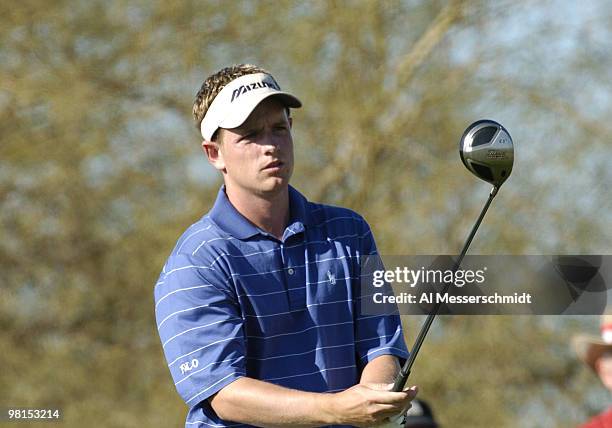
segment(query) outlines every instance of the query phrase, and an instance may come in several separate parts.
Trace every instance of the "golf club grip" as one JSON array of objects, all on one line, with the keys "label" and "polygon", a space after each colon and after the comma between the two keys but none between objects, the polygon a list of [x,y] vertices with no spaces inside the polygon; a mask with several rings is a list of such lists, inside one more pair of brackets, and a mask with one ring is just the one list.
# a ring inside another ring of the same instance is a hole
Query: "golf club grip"
[{"label": "golf club grip", "polygon": [[[441,302],[438,302],[428,316],[419,333],[408,358],[406,362],[396,377],[392,391],[397,392],[402,391],[408,378],[417,355],[433,321],[441,306]],[[494,186],[485,205],[482,210],[466,241],[458,259],[453,268],[453,273],[458,270],[478,229],[493,199],[496,195],[499,188]],[[451,282],[445,284],[441,294],[447,294]]]},{"label": "golf club grip", "polygon": [[410,370],[405,374],[400,371],[397,376],[394,382],[394,384],[392,390],[394,392],[398,392],[402,391],[405,385],[410,374]]}]

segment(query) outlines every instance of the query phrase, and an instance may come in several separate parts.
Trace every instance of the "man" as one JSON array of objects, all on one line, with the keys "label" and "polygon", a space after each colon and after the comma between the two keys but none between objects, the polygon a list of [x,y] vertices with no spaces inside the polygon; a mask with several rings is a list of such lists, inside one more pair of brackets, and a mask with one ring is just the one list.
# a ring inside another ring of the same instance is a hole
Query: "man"
[{"label": "man", "polygon": [[360,257],[377,252],[368,224],[351,210],[311,203],[289,184],[294,162],[290,109],[302,106],[297,97],[281,91],[273,77],[263,69],[248,64],[224,68],[206,79],[197,95],[193,110],[197,128],[203,136],[202,147],[209,161],[223,176],[224,184],[211,211],[182,234],[163,269],[155,289],[157,325],[169,367],[179,393],[189,406],[186,427],[239,426],[310,427],[328,425],[374,426],[407,409],[417,387],[401,392],[388,391],[399,368],[398,360],[407,358],[399,316],[367,316],[360,313],[359,295]]},{"label": "man", "polygon": [[[607,314],[602,316],[601,327],[601,338],[594,337],[589,335],[579,335],[573,339],[574,347],[580,359],[588,365],[599,377],[603,384],[608,390],[612,391],[612,315]],[[580,426],[580,428],[612,428],[612,408],[610,408],[594,417],[586,423]]]}]

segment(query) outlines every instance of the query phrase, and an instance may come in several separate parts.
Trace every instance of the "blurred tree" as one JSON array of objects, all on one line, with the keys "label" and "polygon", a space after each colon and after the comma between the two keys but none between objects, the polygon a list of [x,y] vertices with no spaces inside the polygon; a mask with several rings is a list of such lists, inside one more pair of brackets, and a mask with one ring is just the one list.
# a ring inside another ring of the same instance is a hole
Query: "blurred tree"
[{"label": "blurred tree", "polygon": [[[475,253],[610,252],[610,186],[610,131],[609,66],[612,59],[609,32],[610,6],[602,0],[579,12],[559,2],[461,1],[197,2],[75,1],[25,2],[0,4],[0,268],[2,272],[0,295],[0,403],[35,406],[60,405],[65,411],[64,426],[81,426],[84,420],[98,427],[179,426],[186,410],[173,390],[155,328],[151,287],[180,232],[210,208],[220,181],[199,153],[198,137],[190,118],[191,100],[206,75],[230,63],[255,62],[272,71],[282,84],[300,96],[306,107],[294,113],[297,167],[293,183],[313,200],[348,206],[364,214],[373,227],[382,253],[419,254],[457,252],[486,197],[487,187],[470,176],[458,162],[456,143],[465,126],[484,115],[506,124],[517,144],[517,166],[480,230],[471,251]],[[566,337],[559,329],[583,327],[585,322],[529,318],[457,317],[438,321],[415,368],[415,377],[445,426],[571,426],[587,415],[575,409],[577,396],[598,391],[566,348]],[[406,318],[409,345],[418,324]],[[560,27],[569,12],[573,18]]]}]

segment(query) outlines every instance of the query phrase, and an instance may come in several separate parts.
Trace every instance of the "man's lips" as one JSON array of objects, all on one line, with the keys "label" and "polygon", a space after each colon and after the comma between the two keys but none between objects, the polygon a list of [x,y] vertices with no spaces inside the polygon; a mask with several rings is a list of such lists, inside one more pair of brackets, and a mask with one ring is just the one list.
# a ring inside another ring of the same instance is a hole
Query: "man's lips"
[{"label": "man's lips", "polygon": [[268,164],[263,168],[264,170],[267,169],[279,168],[283,166],[285,164],[281,161],[273,161]]}]

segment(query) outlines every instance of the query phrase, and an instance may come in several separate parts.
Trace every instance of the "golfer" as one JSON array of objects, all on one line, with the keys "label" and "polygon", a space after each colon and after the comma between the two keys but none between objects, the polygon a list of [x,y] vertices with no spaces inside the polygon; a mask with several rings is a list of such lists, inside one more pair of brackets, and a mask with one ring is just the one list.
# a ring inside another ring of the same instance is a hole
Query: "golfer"
[{"label": "golfer", "polygon": [[284,91],[267,71],[247,64],[225,68],[207,78],[198,93],[193,108],[196,125],[203,138],[202,147],[210,163],[222,174],[224,183],[211,210],[182,234],[166,263],[155,287],[155,311],[161,343],[177,390],[189,408],[185,427],[216,427],[261,426],[265,427],[376,426],[405,411],[416,394],[416,386],[401,392],[389,392],[400,363],[408,357],[399,316],[369,316],[360,312],[360,258],[377,252],[370,228],[361,216],[350,210],[311,202],[289,185],[294,163],[291,108],[302,107],[298,98]]},{"label": "golfer", "polygon": [[[596,373],[605,387],[612,392],[612,315],[606,314],[601,317],[601,338],[589,335],[582,334],[573,338],[573,344],[578,357]],[[609,408],[580,426],[580,428],[607,428],[612,427],[612,407]]]}]

